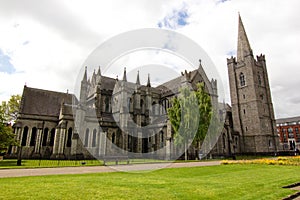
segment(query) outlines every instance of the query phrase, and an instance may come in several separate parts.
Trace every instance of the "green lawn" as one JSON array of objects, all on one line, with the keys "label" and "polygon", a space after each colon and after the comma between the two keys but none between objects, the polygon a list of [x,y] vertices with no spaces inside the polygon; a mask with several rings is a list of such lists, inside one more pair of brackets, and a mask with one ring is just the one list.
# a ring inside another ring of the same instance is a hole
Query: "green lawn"
[{"label": "green lawn", "polygon": [[22,160],[22,164],[21,166],[17,166],[17,160],[15,159],[5,159],[1,161],[0,162],[0,171],[1,169],[12,168],[29,168],[48,167],[60,167],[79,166],[92,166],[103,165],[103,162],[98,160],[26,160]]},{"label": "green lawn", "polygon": [[[103,165],[103,161],[101,160],[28,160],[24,159],[22,160],[22,164],[21,166],[17,166],[17,160],[15,159],[5,159],[0,161],[0,170],[2,169],[23,168],[29,168],[50,167],[63,167],[84,166],[99,166]],[[169,162],[171,161],[162,160],[148,159],[130,159],[130,164],[154,163],[158,163]],[[110,161],[105,164],[107,165],[114,165],[117,163],[114,161]],[[127,164],[127,161],[123,160],[118,162],[118,164]]]},{"label": "green lawn", "polygon": [[0,179],[0,199],[165,199],[249,199],[281,199],[286,196],[295,192],[289,189],[283,189],[282,186],[294,183],[300,181],[300,171],[298,166],[288,166],[266,165],[254,164],[244,165],[236,164],[234,165],[227,165],[204,167],[163,169],[146,173],[129,173],[121,172],[75,175],[63,175],[32,177],[6,178]]}]

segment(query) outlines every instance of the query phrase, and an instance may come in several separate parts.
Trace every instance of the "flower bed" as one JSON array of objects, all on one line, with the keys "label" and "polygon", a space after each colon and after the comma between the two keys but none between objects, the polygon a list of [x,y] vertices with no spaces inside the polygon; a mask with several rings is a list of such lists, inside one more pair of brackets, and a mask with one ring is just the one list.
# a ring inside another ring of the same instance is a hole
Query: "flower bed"
[{"label": "flower bed", "polygon": [[266,158],[250,160],[223,160],[222,159],[221,164],[258,164],[277,165],[287,165],[300,166],[300,156],[295,156],[291,157],[284,157]]}]

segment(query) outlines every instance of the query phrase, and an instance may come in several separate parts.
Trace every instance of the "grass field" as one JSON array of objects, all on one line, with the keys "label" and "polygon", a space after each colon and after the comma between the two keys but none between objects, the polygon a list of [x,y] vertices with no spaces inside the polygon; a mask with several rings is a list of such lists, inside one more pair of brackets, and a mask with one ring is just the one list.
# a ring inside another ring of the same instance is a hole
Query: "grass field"
[{"label": "grass field", "polygon": [[22,164],[21,166],[17,166],[17,160],[15,159],[6,159],[1,161],[0,162],[0,169],[17,168],[29,168],[48,167],[60,167],[79,166],[94,166],[103,165],[103,162],[98,160],[26,160],[22,160]]},{"label": "grass field", "polygon": [[33,177],[5,178],[0,179],[0,199],[269,199],[280,199],[295,192],[289,189],[283,189],[282,186],[294,183],[300,181],[300,173],[299,166],[286,166],[274,165],[252,164],[236,164],[232,165],[226,165],[206,167],[182,168],[165,169],[154,171],[147,173],[126,173],[122,172],[91,174],[73,175],[62,175]]},{"label": "grass field", "polygon": [[[28,160],[24,159],[22,160],[22,164],[21,166],[17,166],[17,160],[15,159],[5,159],[0,161],[0,169],[4,169],[23,168],[29,168],[50,167],[63,167],[84,166],[100,166],[104,164],[102,160]],[[171,162],[169,161],[164,160],[146,159],[130,159],[130,164],[137,164],[146,163]],[[107,165],[116,165],[115,161],[110,161],[105,164]],[[118,162],[118,164],[127,164],[127,161],[123,160]]]}]

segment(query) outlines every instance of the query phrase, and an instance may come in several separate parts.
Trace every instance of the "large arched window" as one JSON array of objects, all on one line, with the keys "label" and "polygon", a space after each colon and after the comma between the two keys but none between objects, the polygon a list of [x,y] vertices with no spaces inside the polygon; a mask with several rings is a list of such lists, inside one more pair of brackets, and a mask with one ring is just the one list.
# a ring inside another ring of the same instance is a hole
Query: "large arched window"
[{"label": "large arched window", "polygon": [[240,85],[242,86],[245,86],[245,75],[242,73],[241,72],[239,77],[240,81]]},{"label": "large arched window", "polygon": [[28,128],[29,127],[25,126],[23,132],[22,140],[21,145],[22,146],[26,146],[27,137],[28,133]]},{"label": "large arched window", "polygon": [[43,135],[42,146],[46,146],[47,144],[48,134],[49,130],[50,129],[46,128],[45,127]]},{"label": "large arched window", "polygon": [[162,131],[160,131],[160,147],[162,148],[164,145],[164,132]]},{"label": "large arched window", "polygon": [[35,127],[33,127],[32,130],[30,142],[30,146],[35,146],[36,140],[37,128]]},{"label": "large arched window", "polygon": [[110,105],[109,98],[107,95],[105,98],[105,112],[109,112]]},{"label": "large arched window", "polygon": [[49,146],[53,146],[54,145],[55,135],[55,128],[52,128],[51,130],[50,137]]},{"label": "large arched window", "polygon": [[133,108],[132,110],[132,98],[128,98],[127,100],[128,108],[128,112],[132,112]]},{"label": "large arched window", "polygon": [[114,132],[112,135],[112,143],[115,144],[116,140],[116,136]]},{"label": "large arched window", "polygon": [[89,137],[89,130],[87,127],[85,135],[85,139],[84,146],[87,147],[88,147]]},{"label": "large arched window", "polygon": [[154,100],[152,103],[152,115],[156,115],[156,102]]},{"label": "large arched window", "polygon": [[96,138],[97,130],[95,129],[93,130],[92,141],[92,147],[96,147]]},{"label": "large arched window", "polygon": [[145,107],[143,99],[141,99],[140,102],[141,113],[144,113],[145,111]]},{"label": "large arched window", "polygon": [[67,145],[67,147],[71,147],[72,141],[72,129],[71,126],[68,130],[67,139],[66,147]]}]

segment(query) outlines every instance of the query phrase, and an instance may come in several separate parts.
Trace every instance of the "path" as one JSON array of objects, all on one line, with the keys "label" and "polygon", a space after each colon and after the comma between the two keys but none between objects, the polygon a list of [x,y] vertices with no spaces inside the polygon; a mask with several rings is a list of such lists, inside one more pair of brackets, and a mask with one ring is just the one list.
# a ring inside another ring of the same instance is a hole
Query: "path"
[{"label": "path", "polygon": [[207,166],[220,165],[220,161],[210,161],[206,162],[197,162],[175,163],[164,163],[142,164],[119,165],[109,166],[99,166],[77,167],[72,167],[50,168],[42,168],[20,169],[0,169],[0,178],[11,177],[36,176],[47,175],[72,174],[79,174],[94,173],[111,172],[122,171],[135,172],[139,172],[158,169],[165,168],[177,168],[188,167]]}]

